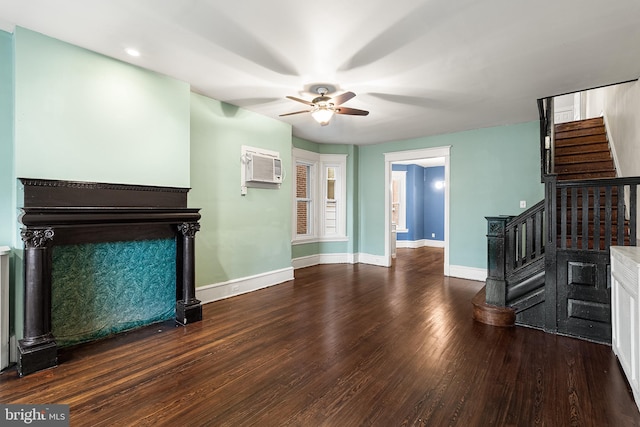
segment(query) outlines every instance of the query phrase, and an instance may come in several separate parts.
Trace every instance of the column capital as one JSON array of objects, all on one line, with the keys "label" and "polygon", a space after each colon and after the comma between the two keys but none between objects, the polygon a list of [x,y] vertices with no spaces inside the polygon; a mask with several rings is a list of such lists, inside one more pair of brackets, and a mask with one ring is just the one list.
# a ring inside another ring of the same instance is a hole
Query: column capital
[{"label": "column capital", "polygon": [[39,229],[22,228],[20,235],[24,243],[26,248],[36,248],[45,247],[49,241],[53,240],[54,234],[55,234],[53,228]]},{"label": "column capital", "polygon": [[179,231],[186,237],[193,238],[195,238],[195,233],[200,230],[200,224],[197,222],[187,222],[189,223],[184,223],[180,224],[177,226]]}]

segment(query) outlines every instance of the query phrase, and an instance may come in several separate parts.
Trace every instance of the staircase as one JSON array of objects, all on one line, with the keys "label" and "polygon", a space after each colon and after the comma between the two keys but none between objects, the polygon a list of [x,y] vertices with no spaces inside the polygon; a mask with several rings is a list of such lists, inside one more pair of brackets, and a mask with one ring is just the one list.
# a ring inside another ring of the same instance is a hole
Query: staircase
[{"label": "staircase", "polygon": [[554,158],[555,172],[560,180],[576,180],[602,178],[616,178],[616,172],[610,150],[603,117],[559,124],[555,125],[555,143]]},{"label": "staircase", "polygon": [[611,245],[636,245],[638,214],[637,208],[640,177],[617,178],[603,119],[598,118],[553,125],[548,118],[553,116],[553,109],[544,109],[544,103],[539,101],[541,116],[541,152],[542,180],[545,185],[545,199],[517,217],[488,217],[488,274],[483,300],[480,295],[472,301],[474,308],[474,319],[484,323],[511,326],[507,319],[515,319],[514,323],[604,343],[611,342],[610,290],[608,285],[609,249]]},{"label": "staircase", "polygon": [[[594,118],[555,125],[555,133],[554,168],[558,181],[602,179],[615,178],[617,174],[611,153],[603,117]],[[573,194],[567,190],[564,202],[562,191],[558,192],[557,198],[558,214],[558,232],[560,247],[574,246],[578,248],[605,250],[610,245],[629,244],[629,222],[625,218],[620,222],[624,241],[618,242],[618,208],[618,189],[614,187],[609,194],[610,200],[611,230],[612,240],[608,246],[604,236],[608,233],[604,223],[599,220],[607,216],[607,194],[604,188],[595,189],[586,196],[592,198],[592,204],[587,201],[588,207],[585,212],[583,194]],[[565,224],[564,239],[567,239],[574,222],[579,233],[574,233],[578,239],[574,242],[566,241],[563,246],[563,235],[562,228]],[[593,205],[597,194],[597,213]],[[572,208],[572,198],[576,198],[576,206]],[[575,208],[575,220],[570,211]],[[598,245],[594,246],[597,234]],[[597,221],[599,230],[595,230]]]}]

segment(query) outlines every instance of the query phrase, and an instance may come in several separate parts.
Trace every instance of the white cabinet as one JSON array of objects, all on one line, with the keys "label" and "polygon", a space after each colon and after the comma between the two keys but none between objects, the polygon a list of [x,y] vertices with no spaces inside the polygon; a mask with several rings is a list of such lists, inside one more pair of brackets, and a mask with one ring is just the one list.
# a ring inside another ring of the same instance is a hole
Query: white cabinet
[{"label": "white cabinet", "polygon": [[640,323],[639,319],[640,305],[639,297],[640,279],[640,247],[621,247],[612,246],[611,251],[612,321],[612,349],[618,358],[633,392],[636,403],[640,409],[640,383],[638,378],[640,367],[639,342],[640,338]]}]

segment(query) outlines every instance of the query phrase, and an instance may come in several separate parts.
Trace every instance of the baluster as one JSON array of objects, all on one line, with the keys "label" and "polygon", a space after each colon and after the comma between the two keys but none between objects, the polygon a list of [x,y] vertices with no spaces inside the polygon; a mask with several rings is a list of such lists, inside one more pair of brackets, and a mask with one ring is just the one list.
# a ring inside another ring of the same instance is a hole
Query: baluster
[{"label": "baluster", "polygon": [[605,225],[604,246],[604,250],[608,250],[611,244],[612,230],[612,194],[611,187],[607,186],[605,189]]},{"label": "baluster", "polygon": [[625,219],[624,196],[624,185],[618,185],[617,188],[617,241],[617,245],[624,246],[625,244],[624,232],[625,228]]},{"label": "baluster", "polygon": [[600,222],[601,220],[600,211],[601,187],[594,187],[593,191],[594,203],[594,216],[593,220],[594,224],[594,228],[593,239],[594,243],[593,250],[601,250],[600,237]]},{"label": "baluster", "polygon": [[577,233],[578,205],[577,188],[573,187],[571,190],[571,249],[577,249]]},{"label": "baluster", "polygon": [[525,229],[526,231],[526,243],[525,262],[529,262],[533,260],[534,251],[533,244],[534,237],[533,228],[533,217],[529,217],[526,221],[526,225]]},{"label": "baluster", "polygon": [[588,229],[589,223],[589,187],[581,187],[582,201],[582,249],[587,251],[589,242],[589,233]]},{"label": "baluster", "polygon": [[508,227],[507,230],[507,234],[506,243],[504,243],[505,251],[506,262],[505,269],[506,274],[510,273],[516,268],[517,264],[517,248],[515,235],[516,231],[516,227]]},{"label": "baluster", "polygon": [[535,229],[534,233],[535,237],[535,258],[542,256],[543,252],[543,240],[544,236],[543,231],[543,211],[540,211],[535,214]]},{"label": "baluster", "polygon": [[519,224],[514,227],[516,232],[516,250],[514,264],[514,268],[519,268],[522,264],[522,226]]},{"label": "baluster", "polygon": [[561,189],[561,212],[560,216],[561,226],[561,248],[566,250],[567,236],[567,188],[565,187]]}]

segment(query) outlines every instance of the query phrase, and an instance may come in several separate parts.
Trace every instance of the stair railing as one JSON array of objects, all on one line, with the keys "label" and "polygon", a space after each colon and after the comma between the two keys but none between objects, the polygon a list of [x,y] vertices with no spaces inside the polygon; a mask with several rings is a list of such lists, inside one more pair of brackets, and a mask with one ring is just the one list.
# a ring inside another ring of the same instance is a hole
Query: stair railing
[{"label": "stair railing", "polygon": [[588,180],[560,181],[556,182],[557,194],[558,223],[556,229],[558,236],[557,249],[572,250],[609,251],[609,247],[613,245],[624,246],[637,246],[638,200],[638,187],[640,183],[640,177],[625,177],[619,178]]},{"label": "stair railing", "polygon": [[506,225],[506,277],[508,279],[520,270],[541,259],[544,255],[545,247],[544,243],[545,235],[545,211],[544,200],[541,201],[510,221]]},{"label": "stair railing", "polygon": [[526,270],[536,263],[540,263],[540,268],[544,266],[545,240],[545,201],[543,200],[530,208],[517,217],[509,216],[487,217],[488,225],[488,276],[486,282],[486,303],[494,305],[505,306],[507,302],[508,286],[509,280]]}]

